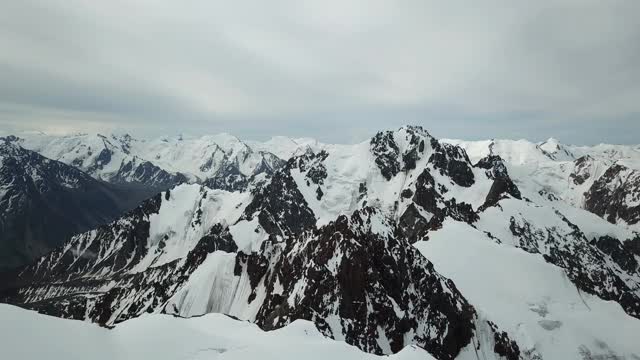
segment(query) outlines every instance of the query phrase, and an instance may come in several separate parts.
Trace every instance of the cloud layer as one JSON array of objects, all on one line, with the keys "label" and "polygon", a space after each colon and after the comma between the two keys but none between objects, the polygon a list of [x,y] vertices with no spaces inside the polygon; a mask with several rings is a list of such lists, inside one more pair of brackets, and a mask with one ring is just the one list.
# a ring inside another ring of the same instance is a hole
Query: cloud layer
[{"label": "cloud layer", "polygon": [[378,129],[409,123],[423,124],[438,136],[471,138],[526,137],[534,140],[552,136],[571,143],[613,142],[638,144],[640,104],[640,1],[557,0],[553,1],[381,1],[377,0],[321,1],[211,1],[162,2],[147,0],[110,1],[74,0],[0,0],[0,127],[3,131],[42,130],[49,132],[96,131],[123,128],[140,134],[217,132],[224,131],[247,137],[314,135],[326,141],[348,142],[363,139]]}]

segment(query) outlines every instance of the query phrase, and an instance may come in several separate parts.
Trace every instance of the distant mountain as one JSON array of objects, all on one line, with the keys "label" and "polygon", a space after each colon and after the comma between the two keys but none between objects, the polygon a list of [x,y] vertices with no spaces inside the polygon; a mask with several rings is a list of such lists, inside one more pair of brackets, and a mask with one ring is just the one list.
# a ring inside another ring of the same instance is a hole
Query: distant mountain
[{"label": "distant mountain", "polygon": [[[597,182],[612,183],[631,176],[621,170],[609,176],[595,164],[581,168],[576,162],[587,155],[610,167],[623,161],[632,163],[633,156],[622,159],[610,152],[565,146],[553,141],[542,143],[490,141],[480,143],[437,140],[421,127],[408,126],[392,131],[383,131],[355,146],[289,142],[281,138],[271,142],[292,152],[292,157],[268,171],[236,174],[243,184],[212,189],[205,184],[183,184],[157,195],[116,220],[71,238],[62,246],[21,270],[17,279],[21,286],[4,286],[0,300],[48,314],[116,326],[147,313],[164,313],[189,318],[209,313],[223,313],[255,323],[265,330],[279,329],[300,320],[312,321],[322,334],[375,354],[397,353],[408,346],[420,346],[437,359],[566,359],[635,358],[640,356],[636,333],[640,332],[640,235],[618,219],[603,219],[596,209],[586,210],[579,191],[567,181],[583,176],[585,189],[598,188],[602,199],[624,200],[626,208],[633,209],[633,196],[621,198],[627,187],[611,188]],[[260,144],[251,144],[248,159],[257,154]]]},{"label": "distant mountain", "polygon": [[97,180],[71,166],[48,159],[37,153],[23,148],[16,144],[15,138],[0,138],[0,268],[13,267],[25,264],[59,246],[73,235],[111,221],[127,210],[135,207],[137,203],[159,190],[115,186]]},{"label": "distant mountain", "polygon": [[618,145],[574,146],[561,144],[554,138],[541,143],[534,143],[524,140],[499,140],[477,141],[445,140],[442,141],[457,145],[465,149],[472,160],[477,161],[488,155],[498,155],[503,159],[512,178],[527,198],[542,202],[563,202],[570,206],[582,208],[601,216],[611,223],[623,225],[640,231],[640,146]]},{"label": "distant mountain", "polygon": [[271,173],[283,164],[299,145],[295,142],[282,144],[272,143],[273,150],[285,156],[281,158],[266,150],[267,146],[258,145],[255,149],[237,138],[227,134],[189,138],[178,137],[172,138],[164,137],[152,140],[140,140],[127,135],[83,135],[60,136],[32,135],[18,140],[21,146],[40,153],[47,157],[72,165],[98,179],[112,183],[133,183],[157,187],[166,187],[185,182],[207,183],[209,187],[231,190],[245,188],[250,177],[265,173]]},{"label": "distant mountain", "polygon": [[[185,182],[205,184],[208,188],[230,190],[244,190],[254,177],[272,173],[283,165],[290,157],[310,151],[315,152],[336,146],[321,143],[310,138],[293,139],[286,137],[275,137],[265,142],[243,141],[229,134],[208,135],[197,137],[165,137],[149,140],[137,139],[129,135],[88,135],[50,136],[42,134],[31,134],[15,140],[22,146],[80,169],[97,179],[116,184],[138,184],[163,189]],[[623,173],[634,178],[640,171],[640,146],[618,145],[575,146],[563,144],[556,139],[552,138],[537,144],[526,140],[493,140],[481,141],[441,140],[464,148],[473,163],[489,155],[500,155],[515,182],[529,198],[543,198],[549,201],[559,201],[594,212],[610,221],[640,230],[640,208],[634,198],[640,198],[637,182],[626,183],[612,173]],[[623,186],[624,190],[606,191]]]}]

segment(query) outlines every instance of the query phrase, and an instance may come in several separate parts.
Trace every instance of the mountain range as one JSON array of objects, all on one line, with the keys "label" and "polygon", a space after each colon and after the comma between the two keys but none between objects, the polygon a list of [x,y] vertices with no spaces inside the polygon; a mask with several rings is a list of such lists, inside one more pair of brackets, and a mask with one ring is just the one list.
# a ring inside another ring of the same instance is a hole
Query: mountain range
[{"label": "mountain range", "polygon": [[23,148],[16,143],[14,138],[0,138],[0,268],[11,268],[28,263],[61,245],[73,235],[112,221],[126,211],[136,207],[139,203],[162,189],[130,184],[111,184],[94,178],[72,166],[45,157],[38,153]]},{"label": "mountain range", "polygon": [[[320,334],[377,355],[403,353],[417,346],[437,359],[640,359],[637,337],[640,330],[640,147],[619,145],[569,146],[552,139],[541,143],[505,140],[471,141],[437,139],[420,126],[406,126],[399,129],[379,132],[369,140],[353,145],[326,144],[309,139],[274,138],[266,142],[243,141],[226,134],[193,138],[182,137],[139,140],[127,135],[30,136],[5,138],[3,147],[14,163],[27,164],[26,158],[37,158],[35,170],[52,164],[85,180],[112,186],[137,186],[162,190],[115,219],[69,237],[64,244],[25,266],[1,289],[0,300],[49,315],[88,321],[118,329],[146,314],[167,314],[182,318],[220,312],[257,325],[264,330],[288,329],[302,320],[313,324]],[[51,177],[56,184],[77,184],[76,179],[68,175]],[[39,171],[27,171],[21,178],[36,179]]]}]

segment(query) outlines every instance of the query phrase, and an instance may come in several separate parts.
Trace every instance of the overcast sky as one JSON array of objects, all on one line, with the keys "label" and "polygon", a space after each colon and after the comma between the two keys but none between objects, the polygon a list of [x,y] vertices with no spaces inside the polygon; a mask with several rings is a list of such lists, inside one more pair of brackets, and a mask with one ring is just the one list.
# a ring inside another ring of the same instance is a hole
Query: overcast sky
[{"label": "overcast sky", "polygon": [[0,0],[0,133],[39,130],[50,133],[126,131],[143,136],[228,132],[244,138],[263,139],[273,135],[308,136],[334,142],[351,142],[364,139],[379,130],[406,124],[422,124],[438,137],[474,139],[495,138],[526,138],[538,141],[553,136],[567,143],[640,143],[640,1],[593,0],[505,1],[354,0],[284,1],[41,0]]}]

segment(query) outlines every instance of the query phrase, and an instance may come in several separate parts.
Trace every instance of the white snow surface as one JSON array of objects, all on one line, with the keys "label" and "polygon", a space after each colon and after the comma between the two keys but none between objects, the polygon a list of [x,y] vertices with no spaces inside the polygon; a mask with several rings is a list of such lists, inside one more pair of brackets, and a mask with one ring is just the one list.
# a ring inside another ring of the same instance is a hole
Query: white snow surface
[{"label": "white snow surface", "polygon": [[[465,149],[470,159],[473,163],[490,154],[498,155],[505,161],[509,174],[524,195],[529,198],[541,201],[548,201],[547,193],[568,204],[575,207],[582,207],[584,203],[584,194],[599,177],[613,164],[621,164],[633,170],[640,170],[640,147],[631,145],[615,145],[603,144],[592,146],[578,146],[561,144],[558,140],[552,138],[544,142],[536,143],[525,140],[496,140],[470,141],[446,139],[440,141],[460,146]],[[571,179],[572,174],[585,175],[585,180],[581,185]],[[587,160],[579,166],[578,159],[583,157]],[[629,205],[637,204],[634,199],[629,199]]]},{"label": "white snow surface", "polygon": [[[130,162],[137,165],[147,161],[170,173],[182,173],[195,182],[214,176],[224,164],[237,163],[242,174],[250,176],[262,160],[270,161],[269,153],[284,160],[309,150],[316,152],[326,149],[331,155],[326,161],[329,178],[325,191],[326,199],[320,204],[314,204],[316,186],[300,186],[318,219],[318,224],[324,224],[335,215],[354,210],[353,194],[360,182],[365,182],[375,190],[384,206],[390,206],[398,197],[396,190],[408,179],[402,174],[388,184],[379,174],[368,150],[369,140],[353,145],[338,145],[324,144],[310,138],[293,138],[278,136],[266,141],[243,141],[232,135],[223,133],[214,135],[161,137],[149,140],[134,138],[128,135],[108,135],[86,134],[63,136],[52,136],[41,134],[25,134],[20,144],[47,157],[74,165],[100,179],[107,181],[118,172],[122,164]],[[500,156],[504,159],[511,177],[526,198],[548,201],[548,194],[572,206],[583,207],[584,193],[612,164],[620,163],[634,170],[640,170],[640,146],[599,144],[594,146],[566,145],[553,138],[542,142],[537,143],[526,140],[495,140],[473,141],[442,139],[441,142],[458,145],[465,149],[472,163],[492,153]],[[486,194],[492,183],[487,181],[482,191],[477,191],[478,183],[472,188],[459,187],[447,196],[472,204],[476,209],[484,199],[477,194]],[[99,168],[95,168],[100,151],[105,148],[112,151],[111,161]],[[393,133],[401,153],[406,147],[405,128]],[[584,183],[578,184],[571,180],[572,174],[586,175]],[[640,203],[640,199],[630,198],[628,204],[634,206]],[[579,167],[576,161],[584,156],[588,160]],[[305,179],[296,178],[298,184],[306,184]],[[384,184],[385,189],[377,189],[375,184]],[[474,168],[476,179],[480,178]]]},{"label": "white snow surface", "polygon": [[168,313],[174,313],[181,316],[188,317],[212,313],[222,313],[231,315],[240,319],[253,321],[262,303],[263,297],[249,303],[248,299],[252,291],[248,276],[234,276],[235,254],[218,251],[208,255],[205,261],[190,276],[188,281],[167,303],[165,307]]},{"label": "white snow surface", "polygon": [[[210,314],[200,317],[184,319],[166,315],[148,315],[119,324],[113,329],[102,328],[89,323],[52,317],[9,305],[0,304],[0,347],[3,359],[38,360],[46,359],[95,360],[199,360],[209,359],[242,360],[333,359],[355,360],[376,359],[381,357],[365,353],[343,342],[331,340],[322,336],[311,322],[299,320],[279,330],[264,332],[254,324],[233,319],[221,314]],[[385,358],[402,360],[435,359],[423,350],[413,346],[406,348],[399,353]]]},{"label": "white snow surface", "polygon": [[640,321],[627,315],[617,303],[604,301],[597,297],[580,292],[566,276],[562,269],[548,263],[539,255],[534,255],[508,245],[496,243],[482,232],[464,223],[446,220],[441,230],[431,233],[429,241],[420,241],[414,245],[433,263],[436,270],[453,281],[466,298],[483,314],[505,331],[521,346],[521,350],[537,353],[544,359],[585,359],[584,355],[590,353],[593,358],[613,358],[632,358],[640,356],[640,344],[637,339],[640,332]]},{"label": "white snow surface", "polygon": [[[108,181],[116,174],[122,165],[131,162],[138,164],[147,161],[170,173],[183,173],[194,181],[206,179],[213,176],[226,163],[237,163],[241,173],[250,177],[265,156],[273,150],[281,159],[287,159],[299,148],[310,146],[317,148],[321,145],[308,139],[293,140],[286,138],[263,143],[253,142],[254,148],[236,137],[225,133],[213,135],[206,135],[198,137],[162,137],[149,140],[134,138],[128,135],[115,135],[85,134],[62,136],[52,136],[41,134],[24,135],[20,143],[25,148],[36,151],[49,158],[79,167],[97,178]],[[111,151],[111,159],[106,165],[97,160],[103,148]],[[95,164],[104,165],[99,168],[95,168]]]},{"label": "white snow surface", "polygon": [[178,259],[184,259],[187,255],[212,226],[219,223],[225,226],[236,223],[250,200],[250,193],[232,192],[220,190],[214,190],[195,184],[182,184],[169,191],[167,200],[167,192],[161,193],[162,201],[159,213],[149,215],[150,231],[148,242],[149,253],[136,267],[133,271],[142,271],[152,266],[159,266]]}]

